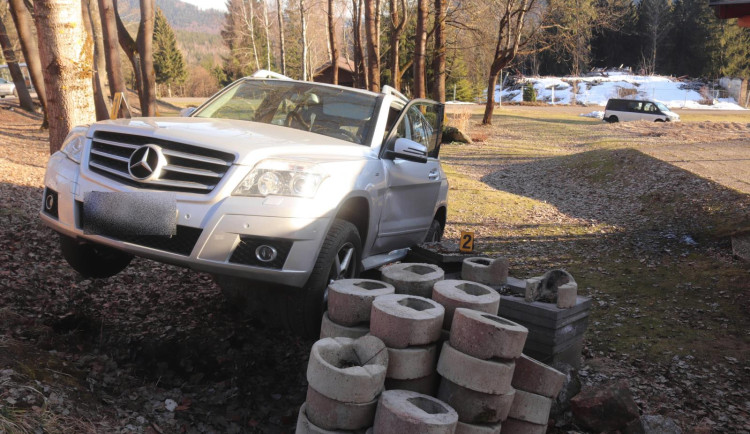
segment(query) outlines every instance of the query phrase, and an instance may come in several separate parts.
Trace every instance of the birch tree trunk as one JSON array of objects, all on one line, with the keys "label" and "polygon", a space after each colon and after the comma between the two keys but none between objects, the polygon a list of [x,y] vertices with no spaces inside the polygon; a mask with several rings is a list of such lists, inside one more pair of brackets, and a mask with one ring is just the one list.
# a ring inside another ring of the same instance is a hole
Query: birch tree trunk
[{"label": "birch tree trunk", "polygon": [[270,71],[271,69],[271,44],[269,34],[269,29],[268,10],[267,12],[268,7],[267,0],[262,0],[263,9],[264,29],[266,44],[267,45],[266,50],[266,69]]},{"label": "birch tree trunk", "polygon": [[286,76],[285,41],[284,33],[283,16],[281,4],[281,0],[277,0],[277,15],[279,28],[280,40],[280,59],[281,73]]},{"label": "birch tree trunk", "polygon": [[75,0],[35,0],[34,4],[35,18],[39,41],[39,51],[49,110],[48,115],[51,153],[59,150],[67,134],[75,126],[95,122],[93,95],[91,84],[93,46],[87,40],[82,23],[81,4]]},{"label": "birch tree trunk", "polygon": [[336,43],[335,31],[334,14],[334,0],[328,0],[328,18],[329,40],[330,45],[331,49],[331,53],[332,79],[332,84],[338,84],[338,59],[339,55],[338,50]]},{"label": "birch tree trunk", "polygon": [[14,50],[8,35],[7,30],[1,18],[0,20],[0,45],[11,76],[14,83],[20,107],[29,112],[34,112],[34,105],[29,93],[27,86],[20,67],[17,61]]},{"label": "birch tree trunk", "polygon": [[305,5],[305,0],[299,0],[300,13],[301,33],[302,41],[301,39],[302,49],[302,80],[305,81],[307,80],[308,61],[307,30],[306,14]]},{"label": "birch tree trunk", "polygon": [[414,93],[415,98],[426,98],[425,70],[426,64],[425,58],[426,46],[426,39],[427,9],[426,0],[418,0],[417,21],[416,28],[413,69]]},{"label": "birch tree trunk", "polygon": [[11,15],[15,24],[22,50],[27,66],[32,83],[37,93],[39,101],[45,114],[45,119],[47,115],[47,98],[45,88],[45,84],[39,54],[38,45],[34,36],[31,17],[28,10],[25,5],[23,0],[9,0]]},{"label": "birch tree trunk", "polygon": [[[257,52],[257,45],[255,40],[254,27],[254,0],[243,0],[240,2],[243,16],[242,18],[248,31],[250,37],[253,54],[256,70],[260,70],[259,60]],[[248,7],[246,10],[245,4],[248,3]]]}]

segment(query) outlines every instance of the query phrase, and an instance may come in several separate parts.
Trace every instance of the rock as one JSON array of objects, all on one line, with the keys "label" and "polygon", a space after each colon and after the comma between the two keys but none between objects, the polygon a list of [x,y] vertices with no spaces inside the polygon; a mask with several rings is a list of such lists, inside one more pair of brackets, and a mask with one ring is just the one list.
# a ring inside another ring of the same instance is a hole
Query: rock
[{"label": "rock", "polygon": [[472,140],[465,134],[456,127],[447,126],[443,128],[442,139],[442,143],[460,142],[463,143],[472,143]]},{"label": "rock", "polygon": [[682,430],[673,419],[658,415],[642,415],[641,420],[643,428],[645,434],[682,434]]},{"label": "rock", "polygon": [[745,233],[741,234],[738,234],[731,237],[732,248],[734,256],[743,260],[750,262],[750,233]]},{"label": "rock", "polygon": [[639,418],[639,410],[629,389],[626,381],[619,381],[595,387],[586,388],[580,393],[571,399],[571,406],[575,421],[580,425],[593,431],[600,432],[605,431],[609,432],[623,429],[633,420]]},{"label": "rock", "polygon": [[570,405],[571,398],[577,395],[581,390],[581,381],[577,369],[565,363],[558,363],[554,367],[565,376],[562,386],[553,403],[550,418],[555,420],[557,424],[565,425],[572,422],[572,414],[570,411],[571,403]]},{"label": "rock", "polygon": [[528,302],[539,301],[551,303],[557,303],[557,298],[558,288],[563,285],[570,283],[575,283],[574,278],[567,272],[561,269],[557,269],[546,272],[543,276],[527,279],[526,286],[525,300]]}]

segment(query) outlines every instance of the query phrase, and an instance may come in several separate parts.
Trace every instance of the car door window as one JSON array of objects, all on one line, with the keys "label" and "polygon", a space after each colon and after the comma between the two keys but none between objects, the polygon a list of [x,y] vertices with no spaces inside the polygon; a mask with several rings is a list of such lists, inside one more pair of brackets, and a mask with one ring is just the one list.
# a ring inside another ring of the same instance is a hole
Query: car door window
[{"label": "car door window", "polygon": [[420,102],[410,106],[395,129],[395,136],[399,138],[407,138],[423,145],[427,148],[428,156],[436,158],[439,152],[439,136],[442,126],[441,118],[442,114],[442,106],[432,103],[424,102]]}]

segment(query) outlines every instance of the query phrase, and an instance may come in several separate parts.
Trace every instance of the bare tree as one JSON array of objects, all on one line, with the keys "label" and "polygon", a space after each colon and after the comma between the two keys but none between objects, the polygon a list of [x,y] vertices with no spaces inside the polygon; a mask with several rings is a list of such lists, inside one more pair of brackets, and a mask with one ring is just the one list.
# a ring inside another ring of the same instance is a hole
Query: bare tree
[{"label": "bare tree", "polygon": [[[102,32],[103,46],[105,61],[105,66],[109,84],[110,92],[110,97],[113,99],[115,94],[126,91],[125,84],[121,68],[120,51],[118,41],[116,18],[112,0],[98,0],[100,18],[102,25]],[[124,109],[122,106],[118,116],[122,115]]]},{"label": "bare tree", "polygon": [[307,29],[307,13],[305,5],[305,0],[299,0],[300,16],[301,31],[302,59],[302,79],[303,81],[307,80],[308,66],[308,52]]},{"label": "bare tree", "polygon": [[154,6],[154,0],[140,0],[140,20],[136,40],[132,39],[121,19],[117,7],[117,0],[113,0],[115,18],[117,25],[117,33],[120,45],[130,61],[134,72],[141,109],[142,116],[154,116],[156,107],[155,82],[155,74],[153,66],[153,35],[155,11]]},{"label": "bare tree", "polygon": [[93,96],[91,83],[93,47],[88,43],[82,23],[81,4],[73,0],[34,0],[34,12],[39,41],[39,52],[46,89],[49,113],[50,153],[59,150],[68,132],[76,125],[88,124],[95,121],[94,107],[92,106]]},{"label": "bare tree", "polygon": [[106,73],[106,62],[104,54],[104,46],[102,34],[102,29],[98,6],[96,0],[82,0],[83,23],[86,30],[93,42],[94,52],[94,57],[92,82],[97,120],[109,119],[109,106],[108,101],[105,97],[104,82],[103,77]]},{"label": "bare tree", "polygon": [[20,67],[18,64],[14,50],[4,23],[2,17],[0,17],[0,45],[11,76],[14,83],[20,107],[25,110],[30,112],[34,112],[34,105],[30,95]]},{"label": "bare tree", "polygon": [[33,25],[30,13],[23,0],[9,0],[10,10],[17,32],[21,46],[22,51],[32,83],[36,91],[40,103],[45,114],[45,121],[43,127],[45,127],[47,122],[47,99],[44,79],[42,71],[38,46],[33,30]]},{"label": "bare tree", "polygon": [[380,67],[379,62],[380,58],[379,41],[379,29],[378,29],[380,9],[379,4],[379,0],[365,0],[365,9],[364,13],[365,17],[366,42],[367,52],[367,61],[368,67],[367,71],[369,84],[368,88],[373,91],[380,92]]},{"label": "bare tree", "polygon": [[338,84],[338,59],[339,55],[336,43],[336,37],[334,17],[334,0],[328,0],[328,19],[329,41],[331,52],[332,79],[332,84]]},{"label": "bare tree", "polygon": [[356,86],[360,88],[369,88],[368,69],[364,61],[365,58],[362,43],[362,37],[361,32],[363,0],[352,0],[352,21],[354,45],[354,60],[357,79]]},{"label": "bare tree", "polygon": [[[393,87],[397,90],[401,91],[401,84],[400,55],[400,37],[404,30],[408,17],[406,4],[406,0],[400,0],[397,5],[395,0],[389,0],[389,9],[391,20],[390,51],[390,67]],[[399,5],[403,13],[399,13]]]},{"label": "bare tree", "polygon": [[256,70],[260,69],[254,30],[254,0],[240,0],[241,13],[243,22],[247,30],[249,36],[255,64]]},{"label": "bare tree", "polygon": [[417,16],[413,68],[414,84],[414,95],[417,99],[426,97],[426,86],[425,75],[426,59],[427,19],[428,12],[426,0],[418,0],[417,5]]},{"label": "bare tree", "polygon": [[435,101],[445,102],[446,58],[445,23],[446,16],[445,9],[445,0],[435,0],[435,22],[434,26],[435,44],[435,56],[433,64],[434,86],[433,92]]},{"label": "bare tree", "polygon": [[271,71],[271,41],[269,36],[269,32],[270,28],[268,16],[268,7],[267,0],[262,0],[263,10],[263,21],[264,29],[266,44],[267,44],[266,51],[266,69]]},{"label": "bare tree", "polygon": [[534,6],[535,0],[501,0],[496,16],[499,16],[496,44],[493,60],[490,67],[487,91],[487,100],[482,124],[488,125],[492,123],[492,116],[494,109],[494,91],[496,86],[498,75],[504,67],[508,65],[515,57],[520,47],[526,45],[532,38],[534,30],[524,33],[524,27],[528,13]]},{"label": "bare tree", "polygon": [[283,16],[281,2],[283,0],[277,0],[277,14],[279,30],[280,40],[280,57],[281,73],[286,75],[286,63],[285,42],[284,31]]}]

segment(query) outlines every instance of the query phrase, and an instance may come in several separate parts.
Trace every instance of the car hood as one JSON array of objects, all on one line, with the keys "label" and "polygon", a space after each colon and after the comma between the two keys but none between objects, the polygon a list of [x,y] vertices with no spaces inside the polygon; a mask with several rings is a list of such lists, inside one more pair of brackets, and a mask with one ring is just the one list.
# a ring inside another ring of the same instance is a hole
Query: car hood
[{"label": "car hood", "polygon": [[272,157],[290,157],[320,160],[333,160],[348,159],[367,156],[372,152],[369,147],[314,133],[276,125],[227,119],[166,117],[162,118],[133,118],[98,122],[91,127],[88,136],[92,138],[95,131],[106,131],[144,136],[188,144],[236,154],[235,163],[240,165],[253,164],[261,158]]}]

